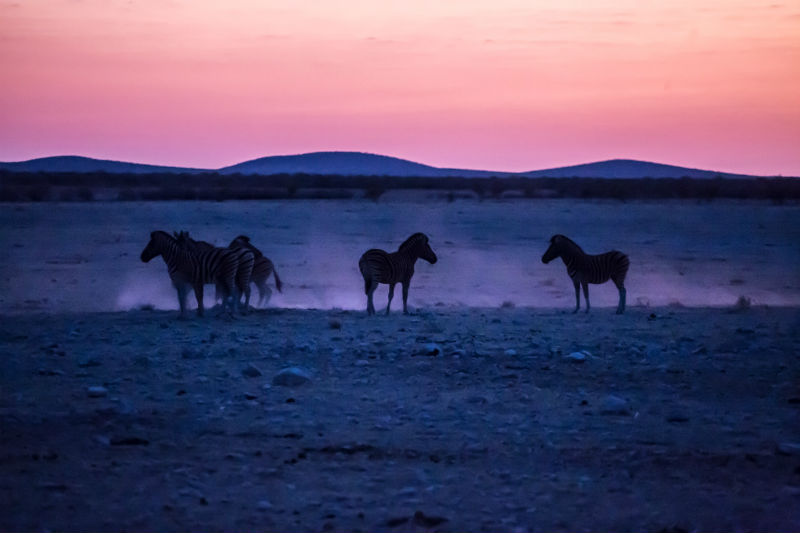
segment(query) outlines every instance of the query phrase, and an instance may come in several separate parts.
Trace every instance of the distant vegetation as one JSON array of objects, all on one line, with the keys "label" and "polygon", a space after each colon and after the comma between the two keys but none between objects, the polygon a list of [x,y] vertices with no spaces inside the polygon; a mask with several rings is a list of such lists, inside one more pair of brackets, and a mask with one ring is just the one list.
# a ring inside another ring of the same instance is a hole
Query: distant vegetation
[{"label": "distant vegetation", "polygon": [[480,199],[501,198],[559,198],[656,199],[682,198],[706,200],[721,198],[770,200],[776,202],[800,199],[800,178],[771,178],[733,179],[720,177],[709,179],[677,178],[643,178],[625,179],[561,177],[556,178],[494,177],[490,178],[351,176],[296,174],[280,174],[265,176],[208,173],[200,174],[151,173],[147,174],[44,172],[17,172],[0,169],[0,201],[68,201],[217,200],[314,198],[329,199],[365,198],[377,200],[390,190],[413,190],[428,191],[446,201],[467,197]]}]

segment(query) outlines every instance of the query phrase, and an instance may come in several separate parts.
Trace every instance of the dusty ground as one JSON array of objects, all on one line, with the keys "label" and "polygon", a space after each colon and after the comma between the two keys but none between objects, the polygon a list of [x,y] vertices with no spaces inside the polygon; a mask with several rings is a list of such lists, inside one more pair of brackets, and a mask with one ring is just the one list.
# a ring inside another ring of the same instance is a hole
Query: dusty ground
[{"label": "dusty ground", "polygon": [[[572,531],[595,530],[640,531],[799,531],[800,525],[800,314],[798,308],[632,308],[622,317],[605,308],[577,316],[553,309],[443,307],[422,308],[410,316],[370,317],[355,311],[266,310],[232,321],[212,316],[178,321],[176,311],[17,313],[0,317],[0,530],[117,531],[417,531]],[[288,366],[303,367],[312,381],[292,387],[273,384],[273,376]],[[581,362],[568,355],[586,349]]]}]

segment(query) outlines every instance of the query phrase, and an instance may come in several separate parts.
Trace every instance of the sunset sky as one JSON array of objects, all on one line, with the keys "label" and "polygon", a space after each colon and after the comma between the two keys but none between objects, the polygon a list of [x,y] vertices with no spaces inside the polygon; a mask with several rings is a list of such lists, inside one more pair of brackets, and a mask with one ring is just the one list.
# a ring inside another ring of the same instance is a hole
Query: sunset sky
[{"label": "sunset sky", "polygon": [[355,150],[397,156],[437,166],[521,171],[614,158],[633,158],[723,171],[800,176],[800,0],[674,0],[564,0],[557,2],[522,0],[417,0],[278,2],[255,0],[0,0],[0,161],[69,154],[146,163],[215,168],[258,157],[323,150]]}]

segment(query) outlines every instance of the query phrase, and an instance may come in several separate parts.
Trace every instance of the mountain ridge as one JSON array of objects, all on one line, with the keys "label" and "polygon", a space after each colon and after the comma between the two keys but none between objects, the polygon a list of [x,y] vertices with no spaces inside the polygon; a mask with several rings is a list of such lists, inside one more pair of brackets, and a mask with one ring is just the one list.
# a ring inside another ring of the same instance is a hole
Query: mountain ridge
[{"label": "mountain ridge", "polygon": [[717,177],[732,178],[748,178],[777,177],[714,171],[632,159],[612,159],[574,165],[519,172],[513,172],[436,167],[396,157],[355,151],[322,151],[300,154],[262,157],[215,169],[153,165],[92,158],[72,155],[46,157],[17,162],[0,162],[0,169],[21,172],[95,172],[143,174],[150,173],[168,173],[203,174],[207,173],[255,175],[296,174],[312,174],[356,176],[428,177],[526,177],[631,179],[636,178],[683,178],[709,179]]}]

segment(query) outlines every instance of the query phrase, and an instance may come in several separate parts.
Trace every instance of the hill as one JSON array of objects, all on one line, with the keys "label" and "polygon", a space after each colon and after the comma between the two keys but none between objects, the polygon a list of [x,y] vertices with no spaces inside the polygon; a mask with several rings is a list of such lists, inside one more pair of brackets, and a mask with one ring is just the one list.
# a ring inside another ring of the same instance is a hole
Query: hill
[{"label": "hill", "polygon": [[99,172],[137,174],[162,173],[198,173],[209,172],[208,170],[191,168],[163,166],[98,159],[79,156],[53,156],[18,162],[0,162],[0,168],[16,172],[62,172],[85,173]]},{"label": "hill", "polygon": [[505,172],[496,172],[462,169],[450,169],[440,168],[390,156],[358,152],[314,152],[305,154],[278,156],[271,156],[260,158],[219,169],[219,173],[228,174],[236,173],[261,175],[280,174],[294,174],[298,173],[355,176],[431,177],[485,177],[495,175],[510,175]]},{"label": "hill", "polygon": [[733,178],[752,178],[756,176],[718,172],[637,160],[623,159],[613,159],[604,161],[532,171],[520,173],[520,175],[527,177],[543,177],[566,178],[572,177],[589,178],[621,179],[642,178],[679,178],[686,177],[698,179],[706,179],[718,177]]},{"label": "hill", "polygon": [[438,178],[477,178],[500,177],[533,178],[590,178],[613,179],[662,178],[680,178],[709,179],[717,177],[732,178],[755,178],[759,176],[719,172],[637,160],[619,159],[516,173],[510,172],[436,167],[396,157],[358,152],[333,152],[329,151],[292,155],[268,156],[216,169],[204,169],[153,165],[97,159],[78,156],[64,156],[48,157],[19,162],[0,163],[0,168],[14,172],[57,172],[90,173],[101,172],[117,174],[189,173],[194,174],[206,173],[254,175],[300,174],[342,176],[368,176]]}]

